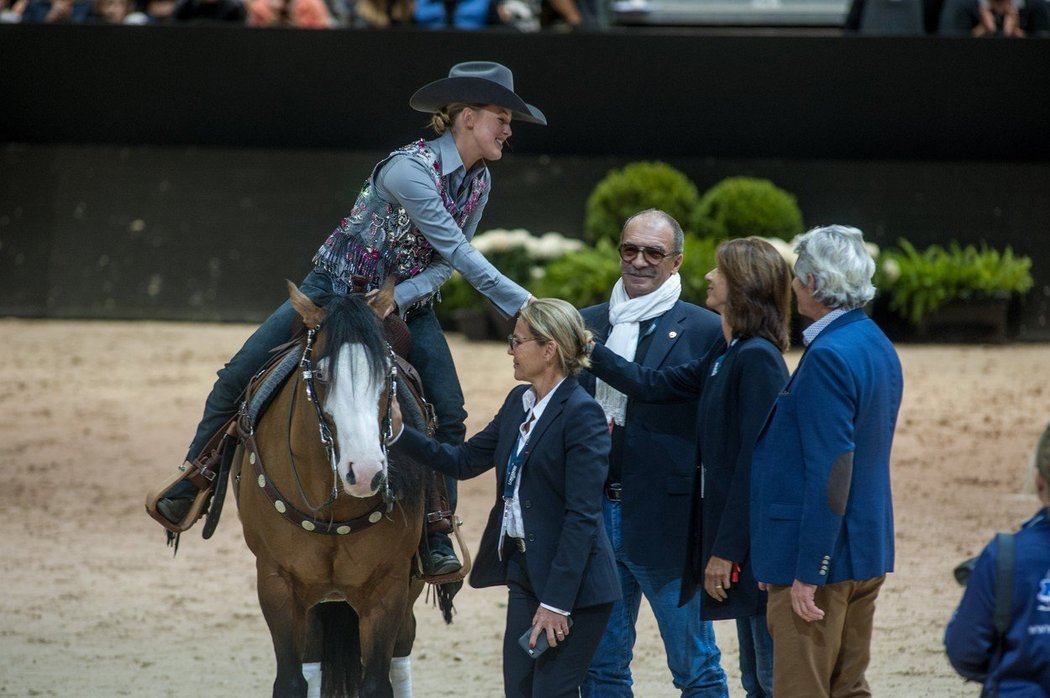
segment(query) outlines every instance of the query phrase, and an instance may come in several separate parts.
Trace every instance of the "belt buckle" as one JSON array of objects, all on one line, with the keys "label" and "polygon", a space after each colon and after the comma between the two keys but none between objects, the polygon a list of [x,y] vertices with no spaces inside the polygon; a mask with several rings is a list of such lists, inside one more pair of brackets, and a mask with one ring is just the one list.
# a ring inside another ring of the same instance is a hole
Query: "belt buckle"
[{"label": "belt buckle", "polygon": [[617,502],[622,502],[622,485],[616,483],[605,487],[605,495],[610,501]]}]

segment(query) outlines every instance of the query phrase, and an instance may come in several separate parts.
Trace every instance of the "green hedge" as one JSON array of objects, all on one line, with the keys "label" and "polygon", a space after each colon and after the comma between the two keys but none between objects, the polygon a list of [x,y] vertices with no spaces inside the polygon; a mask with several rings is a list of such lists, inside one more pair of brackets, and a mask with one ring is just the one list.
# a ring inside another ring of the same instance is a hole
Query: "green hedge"
[{"label": "green hedge", "polygon": [[803,219],[794,196],[779,188],[769,180],[747,177],[732,177],[723,180],[706,192],[700,200],[690,221],[691,229],[701,237],[712,237],[718,239],[736,238],[754,235],[765,237],[776,237],[788,240],[803,232]]},{"label": "green hedge", "polygon": [[682,299],[706,308],[707,286],[705,275],[717,265],[715,254],[719,241],[712,238],[699,238],[693,235],[687,235],[685,239],[683,263],[679,271],[682,277]]},{"label": "green hedge", "polygon": [[617,245],[622,227],[627,218],[645,209],[656,208],[664,211],[685,225],[698,203],[699,199],[696,187],[683,173],[662,162],[639,162],[629,164],[621,170],[610,171],[605,178],[598,183],[586,203],[585,238],[591,245],[606,239]]}]

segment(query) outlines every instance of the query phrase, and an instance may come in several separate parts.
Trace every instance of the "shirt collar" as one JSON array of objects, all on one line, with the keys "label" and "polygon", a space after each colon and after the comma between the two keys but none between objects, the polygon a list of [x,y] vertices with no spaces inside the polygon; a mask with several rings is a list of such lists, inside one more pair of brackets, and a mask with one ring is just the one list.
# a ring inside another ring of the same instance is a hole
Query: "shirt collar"
[{"label": "shirt collar", "polygon": [[431,148],[437,152],[442,168],[442,177],[448,177],[459,170],[459,177],[473,174],[485,169],[487,165],[484,159],[481,159],[467,172],[451,131],[447,131],[436,139],[428,142]]},{"label": "shirt collar", "polygon": [[812,343],[817,336],[827,327],[839,317],[847,313],[848,309],[838,308],[831,311],[818,320],[813,323],[803,331],[803,341],[806,346]]},{"label": "shirt collar", "polygon": [[522,394],[522,404],[526,414],[531,410],[535,419],[538,420],[550,401],[551,397],[565,380],[564,376],[543,398],[537,402],[535,393],[533,388],[531,387]]},{"label": "shirt collar", "polygon": [[436,151],[441,162],[442,172],[442,177],[447,177],[458,170],[464,170],[464,164],[457,148],[451,131],[447,131],[436,139],[430,142],[431,147]]}]

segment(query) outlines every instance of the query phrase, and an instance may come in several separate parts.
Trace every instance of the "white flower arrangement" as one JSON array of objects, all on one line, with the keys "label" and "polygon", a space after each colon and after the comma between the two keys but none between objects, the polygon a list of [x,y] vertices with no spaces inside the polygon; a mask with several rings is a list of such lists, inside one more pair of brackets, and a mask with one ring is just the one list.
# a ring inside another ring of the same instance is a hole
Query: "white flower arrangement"
[{"label": "white flower arrangement", "polygon": [[797,256],[794,250],[795,245],[795,241],[788,242],[780,238],[772,237],[761,237],[762,240],[768,243],[777,250],[777,251],[787,263],[790,268],[793,269]]},{"label": "white flower arrangement", "polygon": [[901,269],[897,260],[891,257],[882,262],[881,269],[885,278],[891,283],[899,279],[901,274]]},{"label": "white flower arrangement", "polygon": [[473,245],[484,254],[502,252],[518,248],[522,249],[532,260],[545,261],[557,258],[583,248],[583,242],[568,238],[556,232],[548,232],[538,237],[533,235],[523,228],[509,230],[505,229],[492,229],[474,237]]}]

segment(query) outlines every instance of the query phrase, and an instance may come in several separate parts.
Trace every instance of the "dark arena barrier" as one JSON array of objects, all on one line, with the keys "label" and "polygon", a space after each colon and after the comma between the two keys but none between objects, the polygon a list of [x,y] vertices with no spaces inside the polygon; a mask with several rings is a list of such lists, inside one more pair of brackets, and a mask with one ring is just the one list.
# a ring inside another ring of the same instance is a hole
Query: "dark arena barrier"
[{"label": "dark arena barrier", "polygon": [[256,321],[284,298],[283,278],[300,279],[313,252],[345,213],[378,156],[424,134],[425,117],[406,106],[411,91],[465,59],[497,60],[513,67],[518,90],[547,114],[550,127],[519,125],[504,160],[493,165],[494,196],[480,228],[515,227],[580,235],[586,196],[608,170],[635,160],[663,159],[688,174],[702,191],[727,175],[765,176],[796,195],[807,224],[852,223],[884,247],[904,236],[919,246],[951,240],[1006,246],[1033,257],[1036,284],[1017,313],[1019,339],[1050,340],[1050,79],[1050,41],[850,37],[787,30],[613,29],[603,33],[539,34],[488,32],[255,30],[241,27],[142,27],[3,25],[0,126],[0,313],[13,316]]}]

